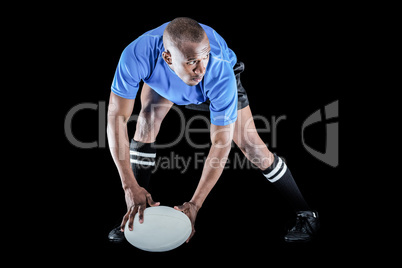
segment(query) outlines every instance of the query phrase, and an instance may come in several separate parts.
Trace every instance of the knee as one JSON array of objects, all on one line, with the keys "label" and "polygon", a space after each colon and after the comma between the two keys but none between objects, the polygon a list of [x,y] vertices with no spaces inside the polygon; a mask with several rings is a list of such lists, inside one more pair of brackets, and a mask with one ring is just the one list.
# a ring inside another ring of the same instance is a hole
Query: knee
[{"label": "knee", "polygon": [[263,142],[258,135],[247,135],[247,133],[241,133],[238,135],[234,135],[233,140],[240,149],[244,152],[248,154],[255,154],[252,152],[256,152],[262,148],[266,147],[266,146]]},{"label": "knee", "polygon": [[273,163],[274,159],[274,155],[269,151],[268,147],[264,144],[250,144],[246,146],[243,148],[245,155],[248,157],[251,162],[261,169],[264,170],[270,166]]},{"label": "knee", "polygon": [[153,114],[150,110],[142,109],[139,114],[138,119],[138,123],[139,121],[141,125],[152,125],[154,122],[155,118],[154,113]]},{"label": "knee", "polygon": [[153,111],[145,109],[142,109],[139,115],[137,122],[135,134],[135,140],[146,143],[153,142],[155,142],[156,137],[158,134],[160,127],[163,118],[160,117]]},{"label": "knee", "polygon": [[270,152],[266,144],[258,137],[247,139],[234,140],[237,145],[250,161],[259,167],[259,168],[264,169],[268,168],[273,162],[274,158],[273,154]]},{"label": "knee", "polygon": [[141,110],[139,114],[139,117],[144,121],[148,123],[149,124],[160,124],[169,110],[170,109],[170,105],[165,107],[165,105],[160,104],[156,105],[153,104],[149,105],[144,105]]},{"label": "knee", "polygon": [[269,152],[267,146],[263,143],[255,143],[249,142],[251,143],[246,142],[239,148],[243,151],[248,155],[252,156],[253,157],[261,157],[265,155]]}]

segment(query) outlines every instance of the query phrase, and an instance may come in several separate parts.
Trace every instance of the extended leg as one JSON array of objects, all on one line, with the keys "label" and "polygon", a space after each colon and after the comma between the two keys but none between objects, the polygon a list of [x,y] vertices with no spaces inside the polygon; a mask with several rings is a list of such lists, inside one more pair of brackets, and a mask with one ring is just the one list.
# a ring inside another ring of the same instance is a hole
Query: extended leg
[{"label": "extended leg", "polygon": [[279,192],[289,200],[297,215],[295,226],[286,234],[284,238],[286,242],[304,242],[310,240],[319,228],[319,222],[318,213],[311,210],[302,195],[289,169],[284,161],[275,154],[271,153],[261,139],[256,131],[250,108],[249,106],[238,111],[238,119],[235,126],[234,141],[239,147],[248,159],[260,168],[263,174],[279,191]]},{"label": "extended leg", "polygon": [[250,161],[260,168],[264,175],[290,202],[295,211],[309,210],[309,207],[303,197],[284,161],[270,152],[265,144],[261,139],[256,130],[251,111],[249,106],[248,106],[238,111],[238,119],[235,126],[234,141]]},{"label": "extended leg", "polygon": [[255,125],[250,108],[250,106],[248,106],[238,111],[238,118],[235,125],[234,135],[233,139],[236,144],[248,159],[259,168],[262,170],[264,170],[271,166],[274,161],[274,156],[269,150],[258,134]]},{"label": "extended leg", "polygon": [[264,176],[278,189],[281,194],[287,198],[297,215],[296,224],[285,237],[285,241],[289,242],[302,241],[308,241],[319,227],[318,215],[316,211],[311,211],[293,178],[292,174],[284,161],[275,154],[271,153],[258,134],[254,124],[253,117],[251,113],[250,105],[238,111],[238,118],[235,127],[235,131],[233,139],[247,158],[253,163],[260,168]]}]

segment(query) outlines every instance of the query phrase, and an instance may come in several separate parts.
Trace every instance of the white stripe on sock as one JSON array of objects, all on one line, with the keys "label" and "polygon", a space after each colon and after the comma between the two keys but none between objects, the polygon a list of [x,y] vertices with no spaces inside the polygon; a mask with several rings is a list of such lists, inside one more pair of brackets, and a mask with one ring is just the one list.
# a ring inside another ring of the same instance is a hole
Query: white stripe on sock
[{"label": "white stripe on sock", "polygon": [[282,163],[282,159],[280,157],[276,167],[269,173],[268,174],[264,174],[264,176],[268,179],[275,175],[280,168]]},{"label": "white stripe on sock", "polygon": [[130,149],[130,155],[135,155],[143,157],[147,157],[154,158],[156,157],[156,153],[144,153],[136,151],[131,151]]},{"label": "white stripe on sock", "polygon": [[286,172],[287,168],[286,164],[284,163],[283,163],[284,165],[282,170],[277,176],[272,179],[267,179],[272,183],[273,183],[280,179],[284,174]]},{"label": "white stripe on sock", "polygon": [[138,164],[141,165],[145,165],[154,166],[155,164],[155,162],[153,162],[143,161],[135,159],[130,159],[130,163]]}]

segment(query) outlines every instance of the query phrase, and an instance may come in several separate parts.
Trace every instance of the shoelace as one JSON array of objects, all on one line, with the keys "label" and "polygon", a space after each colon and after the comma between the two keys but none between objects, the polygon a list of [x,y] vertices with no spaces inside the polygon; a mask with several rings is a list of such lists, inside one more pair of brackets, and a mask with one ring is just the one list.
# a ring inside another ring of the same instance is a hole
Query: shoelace
[{"label": "shoelace", "polygon": [[290,230],[292,231],[301,232],[310,234],[314,233],[314,229],[311,225],[311,224],[308,220],[308,216],[303,214],[298,214],[297,217],[295,226]]}]

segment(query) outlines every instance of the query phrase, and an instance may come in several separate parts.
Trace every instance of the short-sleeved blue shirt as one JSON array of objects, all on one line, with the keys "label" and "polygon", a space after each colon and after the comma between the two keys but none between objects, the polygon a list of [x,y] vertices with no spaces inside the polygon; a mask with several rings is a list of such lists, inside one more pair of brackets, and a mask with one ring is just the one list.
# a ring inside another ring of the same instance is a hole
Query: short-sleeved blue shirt
[{"label": "short-sleeved blue shirt", "polygon": [[211,27],[201,24],[209,39],[211,49],[210,57],[203,80],[195,86],[190,86],[183,82],[174,72],[163,59],[162,54],[165,50],[163,44],[163,33],[168,23],[165,23],[159,27],[147,32],[136,39],[125,48],[122,54],[117,67],[111,89],[113,93],[123,98],[132,99],[136,98],[141,79],[160,95],[178,105],[196,104],[200,104],[210,99],[210,111],[211,123],[217,125],[227,125],[236,121],[237,117],[237,85],[234,73],[233,68],[237,60],[235,53],[228,47],[224,39],[214,30]]}]

